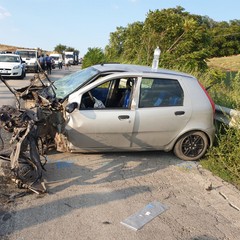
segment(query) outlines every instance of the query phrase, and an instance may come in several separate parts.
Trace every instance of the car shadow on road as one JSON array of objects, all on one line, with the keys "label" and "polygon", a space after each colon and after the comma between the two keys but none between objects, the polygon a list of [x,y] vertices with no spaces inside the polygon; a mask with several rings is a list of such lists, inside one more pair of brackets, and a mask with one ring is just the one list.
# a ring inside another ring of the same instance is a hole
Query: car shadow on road
[{"label": "car shadow on road", "polygon": [[[41,196],[46,199],[37,199],[40,197],[34,195],[26,196],[27,200],[23,198],[21,201],[37,201],[36,203],[13,212],[7,213],[6,217],[0,218],[0,231],[3,235],[2,236],[13,234],[24,229],[44,223],[44,224],[53,220],[67,215],[79,209],[83,209],[106,204],[111,202],[125,200],[134,196],[151,192],[147,179],[144,181],[139,181],[138,177],[142,178],[144,176],[151,175],[170,167],[182,163],[182,161],[174,157],[172,153],[158,152],[137,152],[133,153],[116,153],[94,154],[80,154],[60,153],[50,154],[46,166],[45,178],[48,189],[48,194]],[[87,192],[81,191],[86,187],[90,186]],[[111,187],[111,183],[118,186]],[[134,181],[132,184],[128,181]],[[66,193],[59,193],[63,191]]]},{"label": "car shadow on road", "polygon": [[9,235],[15,232],[20,231],[26,228],[44,223],[44,224],[58,218],[68,215],[73,211],[80,209],[89,208],[98,205],[102,205],[111,202],[117,201],[128,198],[138,194],[143,193],[148,191],[148,187],[143,186],[139,187],[129,187],[109,192],[103,192],[89,193],[72,196],[59,199],[49,202],[40,204],[36,206],[31,207],[22,209],[16,212],[6,213],[0,220],[0,237]]},{"label": "car shadow on road", "polygon": [[200,236],[196,236],[192,238],[188,239],[191,240],[217,240],[219,239],[208,235],[202,235]]},{"label": "car shadow on road", "polygon": [[183,162],[177,158],[171,153],[159,152],[137,152],[131,153],[132,152],[116,153],[92,154],[55,154],[49,156],[49,162],[46,167],[45,179],[51,193],[55,193],[63,190],[73,185],[92,185],[110,183],[117,181],[121,181],[123,182],[129,179],[133,179],[160,171],[172,165],[176,165]]},{"label": "car shadow on road", "polygon": [[[165,169],[172,165],[178,164],[182,161],[174,157],[172,153],[158,152],[137,152],[133,153],[116,153],[94,154],[85,154],[55,153],[49,154],[46,166],[45,178],[48,189],[48,194],[42,196],[49,198],[41,202],[39,199],[37,204],[33,204],[29,207],[18,210],[7,214],[6,222],[0,219],[0,230],[4,235],[8,235],[32,226],[34,226],[51,221],[69,214],[74,211],[95,206],[100,206],[111,202],[125,200],[134,196],[151,192],[147,182],[137,184],[136,178],[148,175]],[[79,194],[76,190],[80,186],[85,187],[90,186],[90,191]],[[25,197],[30,201],[34,201],[35,198],[39,198],[34,195]],[[111,186],[112,183],[119,184],[117,188]],[[129,184],[130,180],[136,180],[133,185]],[[65,191],[65,194],[61,194],[62,197],[59,195],[61,191]],[[72,194],[76,192],[76,195]]]}]

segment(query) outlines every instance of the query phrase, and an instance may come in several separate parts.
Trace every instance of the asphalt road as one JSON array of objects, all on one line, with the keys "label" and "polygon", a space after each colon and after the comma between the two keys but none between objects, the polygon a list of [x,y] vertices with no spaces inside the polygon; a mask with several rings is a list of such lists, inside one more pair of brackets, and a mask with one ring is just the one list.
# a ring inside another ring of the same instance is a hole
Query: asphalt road
[{"label": "asphalt road", "polygon": [[[51,153],[48,157],[48,161],[44,175],[48,193],[42,195],[30,194],[16,199],[8,203],[9,211],[0,211],[0,239],[15,240],[92,240],[119,240],[147,239],[166,240],[240,240],[240,192],[233,186],[212,175],[209,171],[202,169],[198,162],[185,162],[178,159],[171,153],[157,152],[143,152],[141,153],[121,153],[87,154]],[[149,210],[143,214],[138,214],[138,218],[133,219],[132,224],[136,223],[136,219],[144,226],[136,231],[120,223],[133,214],[137,213],[147,206]],[[153,202],[166,206],[166,210],[160,213],[156,209],[151,207]],[[145,219],[154,215],[152,220],[146,223]],[[56,75],[61,73],[56,70]]]}]

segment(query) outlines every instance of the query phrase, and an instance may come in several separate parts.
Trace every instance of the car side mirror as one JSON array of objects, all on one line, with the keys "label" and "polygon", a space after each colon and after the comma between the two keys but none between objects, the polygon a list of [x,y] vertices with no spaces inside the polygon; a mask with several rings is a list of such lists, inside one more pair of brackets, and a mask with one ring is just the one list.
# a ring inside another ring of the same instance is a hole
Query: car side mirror
[{"label": "car side mirror", "polygon": [[69,104],[65,107],[65,111],[69,113],[72,113],[78,106],[77,102],[74,102]]},{"label": "car side mirror", "polygon": [[22,63],[26,63],[27,62],[22,60]]}]

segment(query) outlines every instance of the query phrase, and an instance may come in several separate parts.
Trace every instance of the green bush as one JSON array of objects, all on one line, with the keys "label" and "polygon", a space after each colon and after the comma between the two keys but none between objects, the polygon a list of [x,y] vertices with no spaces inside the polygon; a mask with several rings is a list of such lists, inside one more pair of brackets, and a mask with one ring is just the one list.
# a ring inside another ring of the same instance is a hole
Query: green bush
[{"label": "green bush", "polygon": [[215,103],[219,105],[234,109],[240,109],[240,70],[236,75],[231,77],[227,79],[227,75],[225,72],[225,77],[211,88],[209,92]]},{"label": "green bush", "polygon": [[201,161],[203,167],[208,169],[216,175],[240,188],[240,143],[239,145],[240,139],[240,128],[230,128],[226,126],[221,125],[221,127],[217,129],[216,145],[209,149],[205,159]]},{"label": "green bush", "polygon": [[215,104],[234,109],[240,109],[240,71],[236,73],[232,73],[222,71],[224,70],[210,68],[206,71],[202,72],[198,71],[190,71],[186,68],[181,68],[180,71],[186,72],[196,77],[204,86],[207,89]]}]

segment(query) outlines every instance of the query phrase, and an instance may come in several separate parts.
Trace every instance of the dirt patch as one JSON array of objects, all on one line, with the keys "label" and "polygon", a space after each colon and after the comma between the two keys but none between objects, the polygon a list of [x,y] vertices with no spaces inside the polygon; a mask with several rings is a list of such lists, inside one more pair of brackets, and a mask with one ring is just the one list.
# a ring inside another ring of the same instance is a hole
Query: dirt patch
[{"label": "dirt patch", "polygon": [[9,210],[10,204],[10,197],[14,194],[18,193],[18,190],[13,182],[12,183],[11,177],[10,162],[6,161],[0,160],[0,214],[1,216],[2,211],[6,211]]},{"label": "dirt patch", "polygon": [[[0,159],[0,219],[4,218],[4,216],[11,206],[11,197],[19,193],[19,190],[11,180],[11,176],[10,161]],[[1,136],[4,143],[4,147],[1,142],[0,146],[2,150],[3,147],[4,149],[0,152],[3,153],[10,151],[10,145],[9,141],[11,137],[11,134],[7,132],[3,129],[1,129]]]},{"label": "dirt patch", "polygon": [[15,186],[11,183],[11,179],[5,176],[0,176],[0,203],[1,207],[5,208],[6,206],[7,208],[8,204],[9,197],[15,190]]},{"label": "dirt patch", "polygon": [[[17,188],[17,187],[11,179],[10,174],[10,163],[0,160],[0,211],[0,224],[4,223],[4,222],[8,221],[11,216],[11,212],[12,210],[15,206],[16,202],[15,203],[16,198],[23,196],[27,193],[25,189],[21,189]],[[4,240],[8,240],[8,237],[0,234],[0,239]]]},{"label": "dirt patch", "polygon": [[[11,215],[10,212],[13,205],[12,206],[12,202],[10,199],[13,193],[16,193],[16,189],[10,178],[5,176],[0,176],[0,222],[4,222],[8,220]],[[8,237],[0,234],[0,239],[4,240],[8,240]]]}]

